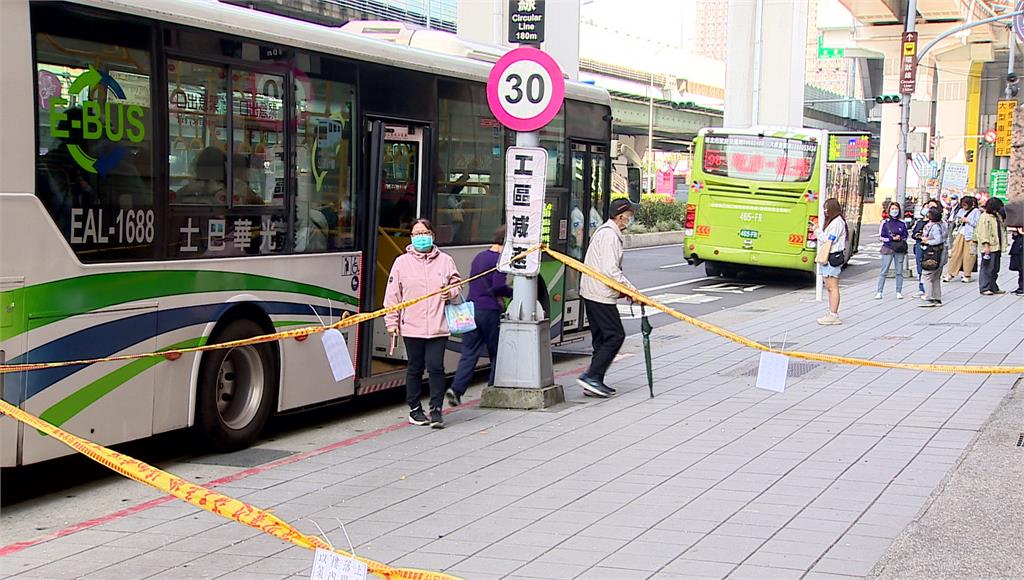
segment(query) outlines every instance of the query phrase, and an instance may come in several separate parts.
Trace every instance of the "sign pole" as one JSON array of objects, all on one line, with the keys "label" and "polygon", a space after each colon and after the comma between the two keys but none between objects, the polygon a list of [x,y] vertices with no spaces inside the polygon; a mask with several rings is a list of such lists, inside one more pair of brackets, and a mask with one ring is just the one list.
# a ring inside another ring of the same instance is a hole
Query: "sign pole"
[{"label": "sign pole", "polygon": [[[828,132],[822,131],[821,137],[822,151],[819,155],[818,214],[818,227],[824,230],[824,204],[827,192],[827,161],[829,146]],[[816,301],[821,302],[823,299],[823,279],[820,273],[819,265],[815,262],[814,268],[816,287]],[[819,244],[823,243],[823,239],[818,239],[816,243]]]},{"label": "sign pole", "polygon": [[906,15],[906,21],[901,53],[904,60],[910,59],[909,70],[910,78],[905,79],[901,75],[900,84],[900,90],[902,97],[900,103],[900,137],[897,154],[897,201],[902,209],[905,203],[908,162],[908,137],[910,117],[911,98],[916,84],[916,69],[918,53],[916,49],[917,41],[916,25],[917,7],[917,0],[909,0]]},{"label": "sign pole", "polygon": [[[541,254],[536,252],[513,262],[513,257],[542,242],[548,151],[540,147],[540,129],[552,120],[561,108],[565,90],[564,79],[556,61],[535,47],[520,47],[509,52],[496,62],[489,77],[487,88],[488,105],[492,113],[506,128],[516,131],[516,145],[506,152],[505,185],[506,238],[499,262],[499,271],[513,275],[511,302],[501,322],[495,368],[495,385],[484,388],[480,407],[524,409],[546,408],[564,401],[563,388],[554,383],[551,343],[550,323],[537,299]],[[514,13],[510,25],[517,23],[516,40],[543,36],[543,22],[533,14]],[[529,3],[515,3],[515,7],[532,8]]]},{"label": "sign pole", "polygon": [[[537,276],[524,276],[513,273],[513,296],[507,313],[508,320],[521,321],[532,321],[540,319],[545,319],[546,315],[538,301]],[[539,147],[539,132],[516,132],[516,147]],[[496,383],[498,378],[496,373]]]}]

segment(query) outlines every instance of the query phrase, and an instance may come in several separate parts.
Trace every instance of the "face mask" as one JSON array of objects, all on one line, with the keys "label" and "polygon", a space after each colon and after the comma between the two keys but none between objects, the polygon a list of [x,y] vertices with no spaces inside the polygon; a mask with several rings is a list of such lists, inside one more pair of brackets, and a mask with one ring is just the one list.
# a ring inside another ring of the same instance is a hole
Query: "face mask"
[{"label": "face mask", "polygon": [[429,250],[433,247],[433,236],[430,234],[420,234],[411,236],[411,240],[414,250],[421,252],[425,252]]}]

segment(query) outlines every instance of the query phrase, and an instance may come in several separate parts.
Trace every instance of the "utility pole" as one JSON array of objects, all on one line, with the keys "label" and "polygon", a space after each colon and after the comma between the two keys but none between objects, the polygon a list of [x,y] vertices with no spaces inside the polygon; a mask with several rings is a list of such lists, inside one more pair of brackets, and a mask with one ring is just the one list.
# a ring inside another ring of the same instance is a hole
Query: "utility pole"
[{"label": "utility pole", "polygon": [[[908,136],[909,130],[911,98],[912,93],[902,93],[900,104],[900,138],[897,153],[898,157],[897,170],[897,201],[902,209],[906,198],[906,190],[908,163]],[[905,33],[915,32],[916,24],[916,10],[917,0],[909,0],[905,21]],[[919,56],[915,55],[915,59],[919,59]],[[915,68],[917,63],[915,60]]]},{"label": "utility pole", "polygon": [[649,100],[649,117],[648,136],[647,161],[645,164],[645,170],[647,171],[648,193],[654,193],[654,187],[655,183],[654,176],[655,167],[653,143],[654,105],[654,73],[652,68],[650,75]]}]

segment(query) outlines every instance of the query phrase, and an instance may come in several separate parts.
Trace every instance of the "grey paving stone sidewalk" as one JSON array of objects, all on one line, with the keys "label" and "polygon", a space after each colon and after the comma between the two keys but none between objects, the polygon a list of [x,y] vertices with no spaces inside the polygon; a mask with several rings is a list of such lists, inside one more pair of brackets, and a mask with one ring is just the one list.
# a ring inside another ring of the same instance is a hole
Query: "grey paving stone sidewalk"
[{"label": "grey paving stone sidewalk", "polygon": [[[322,529],[335,545],[346,546],[342,521],[359,554],[396,565],[441,570],[467,578],[841,578],[869,576],[897,537],[921,516],[1018,377],[1007,375],[948,375],[793,361],[787,392],[775,394],[753,388],[757,353],[690,327],[675,324],[655,332],[655,398],[648,397],[642,357],[634,356],[616,363],[607,379],[620,393],[610,400],[588,399],[569,383],[566,404],[539,413],[463,408],[451,413],[444,431],[408,427],[219,487],[220,491],[269,509],[309,534]],[[792,349],[893,361],[1024,365],[1024,298],[979,296],[975,285],[946,284],[945,308],[921,310],[914,299],[875,301],[873,280],[843,286],[842,326],[820,327],[814,321],[824,309],[810,291],[774,298],[719,317],[729,328],[759,341],[786,341]],[[308,578],[312,554],[176,501],[19,551],[0,560],[3,574],[20,578]],[[977,543],[985,543],[985,530],[974,530]]]}]

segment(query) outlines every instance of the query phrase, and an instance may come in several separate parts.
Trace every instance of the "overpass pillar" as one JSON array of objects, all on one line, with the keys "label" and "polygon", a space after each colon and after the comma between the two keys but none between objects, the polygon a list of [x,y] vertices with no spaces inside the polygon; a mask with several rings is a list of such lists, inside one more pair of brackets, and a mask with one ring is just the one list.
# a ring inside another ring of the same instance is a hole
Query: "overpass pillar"
[{"label": "overpass pillar", "polygon": [[757,125],[792,126],[799,127],[804,124],[804,98],[808,4],[804,2],[774,2],[770,0],[729,0],[724,126],[741,128]]}]

